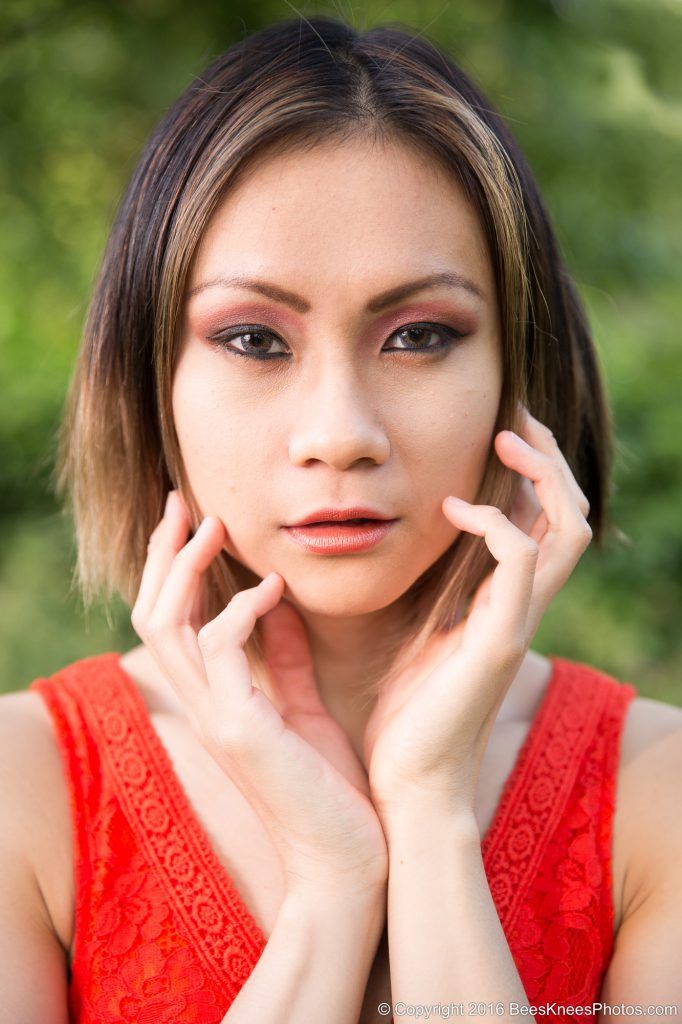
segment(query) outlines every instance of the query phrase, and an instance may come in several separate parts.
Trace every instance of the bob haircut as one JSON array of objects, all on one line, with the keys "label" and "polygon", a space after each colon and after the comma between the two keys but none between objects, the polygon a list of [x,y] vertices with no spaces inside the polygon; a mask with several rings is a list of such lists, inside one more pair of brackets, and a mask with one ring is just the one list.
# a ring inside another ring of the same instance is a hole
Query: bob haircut
[{"label": "bob haircut", "polygon": [[[552,431],[590,504],[588,520],[599,548],[607,531],[607,509],[613,453],[612,423],[586,315],[561,257],[549,218],[527,163],[501,117],[463,71],[432,42],[392,22],[360,32],[338,18],[319,16],[279,21],[233,44],[190,84],[153,131],[120,202],[92,296],[61,425],[55,474],[57,495],[66,496],[75,525],[77,553],[74,575],[87,608],[101,591],[107,603],[116,592],[131,606],[137,597],[150,534],[161,518],[167,491],[180,488],[196,529],[202,517],[185,475],[172,418],[171,389],[190,266],[209,219],[232,186],[259,160],[334,140],[388,141],[425,151],[458,180],[478,216],[486,240],[498,297],[503,383],[495,431],[517,428],[519,399]],[[461,606],[496,564],[482,538],[463,532],[406,594],[410,614],[408,657],[415,656],[432,633],[453,627]],[[258,582],[258,577],[223,550],[203,576],[202,624],[219,613],[238,590]],[[507,515],[521,477],[501,464],[492,445],[476,502],[496,505]],[[254,668],[264,653],[258,622],[244,649]],[[388,650],[389,638],[377,638],[377,659]]]}]

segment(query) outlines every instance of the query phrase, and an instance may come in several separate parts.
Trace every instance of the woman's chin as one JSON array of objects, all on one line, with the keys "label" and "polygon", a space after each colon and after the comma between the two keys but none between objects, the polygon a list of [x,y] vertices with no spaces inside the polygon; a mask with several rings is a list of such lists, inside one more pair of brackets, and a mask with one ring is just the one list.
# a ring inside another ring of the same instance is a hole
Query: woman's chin
[{"label": "woman's chin", "polygon": [[378,574],[363,581],[361,574],[356,574],[353,578],[333,582],[310,578],[298,580],[295,575],[285,577],[286,586],[283,597],[302,611],[321,616],[350,617],[366,615],[381,611],[399,599],[409,587],[409,581],[402,586],[397,582],[392,586]]},{"label": "woman's chin", "polygon": [[261,548],[258,558],[250,559],[240,552],[240,559],[234,559],[234,575],[240,589],[254,587],[270,572],[275,571],[281,575],[285,583],[283,597],[296,607],[311,614],[349,617],[365,615],[381,611],[400,599],[417,579],[424,567],[415,565],[413,575],[405,575],[406,564],[392,559],[376,559],[369,553],[335,558],[306,556],[307,561],[281,557],[280,553]]}]

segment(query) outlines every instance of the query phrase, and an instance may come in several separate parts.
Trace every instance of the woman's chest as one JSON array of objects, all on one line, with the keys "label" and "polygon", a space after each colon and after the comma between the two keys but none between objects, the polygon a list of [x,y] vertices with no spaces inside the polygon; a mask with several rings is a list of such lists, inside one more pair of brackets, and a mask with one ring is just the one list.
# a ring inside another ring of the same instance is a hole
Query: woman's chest
[{"label": "woman's chest", "polygon": [[[277,857],[265,827],[243,796],[201,746],[186,725],[172,716],[152,715],[152,723],[167,753],[194,815],[204,831],[218,859],[232,880],[239,895],[267,938],[272,932],[284,894],[283,881]],[[530,723],[510,723],[493,729],[481,767],[474,811],[481,836],[486,834],[493,819],[506,783],[530,728]],[[42,884],[55,927],[72,959],[75,922],[75,898],[73,870],[64,878],[63,864],[72,864],[71,827],[67,801],[55,800],[53,806],[63,811],[61,817],[48,832],[63,846],[60,856],[44,851]],[[377,1020],[376,1007],[382,1001],[391,1003],[387,934],[384,929],[369,976],[359,1024]],[[618,826],[622,811],[614,823],[613,862],[612,866],[615,931],[620,922],[624,876],[627,862],[626,836]]]}]

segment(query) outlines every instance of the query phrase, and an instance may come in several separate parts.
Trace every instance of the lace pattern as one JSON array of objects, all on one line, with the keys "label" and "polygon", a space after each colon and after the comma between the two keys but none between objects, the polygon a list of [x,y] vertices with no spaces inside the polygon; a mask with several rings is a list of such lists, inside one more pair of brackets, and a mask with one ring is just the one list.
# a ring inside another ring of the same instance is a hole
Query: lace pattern
[{"label": "lace pattern", "polygon": [[[37,679],[29,687],[40,693],[52,712],[70,793],[76,857],[76,926],[73,965],[69,991],[71,1020],[80,1024],[125,1024],[172,1021],[176,1024],[218,1024],[259,959],[266,941],[194,814],[170,760],[150,720],[140,692],[118,664],[119,654],[112,652],[76,662],[47,679]],[[611,839],[620,734],[625,711],[636,690],[588,666],[553,657],[554,675],[509,779],[482,847],[485,870],[498,914],[530,1002],[589,1003],[596,999],[612,948]]]}]

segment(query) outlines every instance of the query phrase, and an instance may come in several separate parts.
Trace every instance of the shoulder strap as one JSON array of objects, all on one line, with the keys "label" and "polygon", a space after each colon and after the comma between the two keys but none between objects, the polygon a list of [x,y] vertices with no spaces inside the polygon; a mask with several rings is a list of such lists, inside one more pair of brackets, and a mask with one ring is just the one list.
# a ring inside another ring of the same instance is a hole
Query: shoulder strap
[{"label": "shoulder strap", "polygon": [[581,666],[562,658],[554,657],[559,677],[548,698],[527,754],[517,765],[517,795],[507,808],[508,813],[500,816],[497,829],[490,837],[487,860],[496,882],[496,903],[501,922],[505,928],[510,926],[542,861],[548,843],[564,812],[587,749],[592,739],[605,706],[607,693],[604,687],[593,683]]}]

